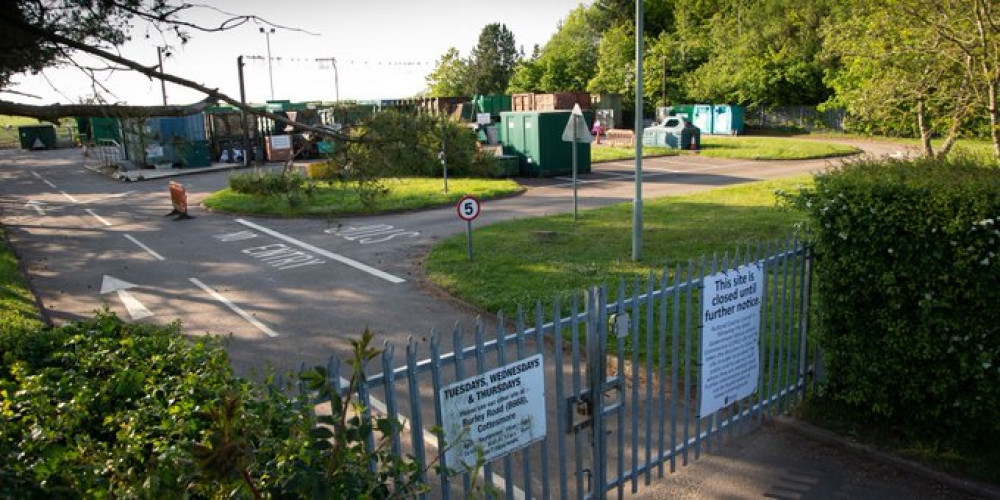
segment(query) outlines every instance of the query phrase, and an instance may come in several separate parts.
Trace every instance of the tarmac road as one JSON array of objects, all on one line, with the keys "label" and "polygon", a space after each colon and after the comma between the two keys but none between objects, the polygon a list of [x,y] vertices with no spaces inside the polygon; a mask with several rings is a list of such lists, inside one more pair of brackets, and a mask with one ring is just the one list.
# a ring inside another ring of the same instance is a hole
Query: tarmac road
[{"label": "tarmac road", "polygon": [[[124,184],[85,169],[80,150],[39,151],[0,151],[3,217],[45,310],[56,323],[82,318],[105,306],[127,318],[164,323],[182,318],[185,330],[194,335],[206,332],[234,335],[230,349],[237,371],[247,374],[271,367],[284,369],[324,362],[328,355],[345,356],[350,345],[345,341],[369,326],[382,339],[401,346],[411,334],[421,341],[433,329],[447,331],[457,322],[471,324],[477,313],[432,291],[424,283],[419,260],[436,240],[466,229],[452,207],[390,215],[336,219],[273,219],[213,213],[199,207],[200,199],[226,185],[227,171],[177,178],[186,186],[192,219],[176,221],[163,215],[171,211],[166,178]],[[644,160],[644,199],[752,181],[817,171],[840,160],[761,162],[682,156]],[[510,219],[572,211],[572,182],[566,178],[522,180],[527,189],[522,196],[486,202],[475,227]],[[592,174],[582,175],[579,190],[581,210],[631,200],[634,193],[634,162],[624,161],[596,165]]]}]

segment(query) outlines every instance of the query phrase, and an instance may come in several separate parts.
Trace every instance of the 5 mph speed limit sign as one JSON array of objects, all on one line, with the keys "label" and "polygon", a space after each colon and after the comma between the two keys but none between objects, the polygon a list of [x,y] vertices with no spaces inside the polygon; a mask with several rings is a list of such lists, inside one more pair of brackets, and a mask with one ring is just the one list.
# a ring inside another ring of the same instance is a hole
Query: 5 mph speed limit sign
[{"label": "5 mph speed limit sign", "polygon": [[471,221],[475,219],[479,216],[481,210],[479,200],[474,197],[466,195],[466,196],[459,200],[457,207],[457,211],[460,218],[466,221]]}]

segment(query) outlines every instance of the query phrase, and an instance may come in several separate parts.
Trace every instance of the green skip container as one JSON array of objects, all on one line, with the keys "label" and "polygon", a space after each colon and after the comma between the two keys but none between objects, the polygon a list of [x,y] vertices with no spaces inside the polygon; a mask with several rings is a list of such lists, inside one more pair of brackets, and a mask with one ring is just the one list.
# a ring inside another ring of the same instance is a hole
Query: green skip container
[{"label": "green skip container", "polygon": [[[500,138],[505,155],[518,156],[521,176],[530,177],[547,177],[572,174],[572,147],[570,142],[563,141],[562,136],[572,113],[566,109],[559,111],[518,111],[501,113]],[[589,173],[591,168],[589,143],[577,143],[577,173]],[[582,119],[589,131],[592,125],[592,111],[586,110]]]}]

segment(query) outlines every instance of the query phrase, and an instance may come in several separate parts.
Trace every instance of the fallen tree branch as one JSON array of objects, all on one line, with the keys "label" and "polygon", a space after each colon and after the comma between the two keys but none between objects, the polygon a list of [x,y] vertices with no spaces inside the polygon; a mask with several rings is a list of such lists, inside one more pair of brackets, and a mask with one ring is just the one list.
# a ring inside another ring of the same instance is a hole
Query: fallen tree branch
[{"label": "fallen tree branch", "polygon": [[185,105],[153,106],[110,105],[88,104],[68,104],[32,105],[0,100],[0,115],[9,115],[29,117],[48,122],[57,123],[61,117],[139,117],[162,116],[187,116],[201,112],[214,104],[214,99],[210,98],[196,103]]}]

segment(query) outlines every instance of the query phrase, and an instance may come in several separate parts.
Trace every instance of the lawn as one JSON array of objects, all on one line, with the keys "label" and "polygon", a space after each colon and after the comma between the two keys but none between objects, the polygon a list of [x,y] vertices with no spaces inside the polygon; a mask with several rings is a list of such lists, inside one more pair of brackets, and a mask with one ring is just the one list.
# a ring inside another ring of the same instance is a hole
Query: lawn
[{"label": "lawn", "polygon": [[[594,163],[621,160],[634,159],[635,155],[634,147],[604,146],[597,146],[591,145],[591,162]],[[643,157],[674,156],[679,155],[680,151],[676,149],[659,147],[643,147]]]},{"label": "lawn", "polygon": [[2,227],[0,227],[0,329],[22,328],[26,330],[40,328],[42,324],[33,294],[22,275],[17,258],[9,244]]},{"label": "lawn", "polygon": [[733,251],[736,247],[771,242],[794,232],[796,223],[803,220],[803,215],[776,206],[776,189],[791,191],[811,181],[811,177],[805,176],[717,189],[691,195],[647,200],[644,205],[643,261],[631,261],[631,204],[626,203],[584,212],[576,223],[570,214],[510,221],[476,229],[474,234],[475,262],[468,261],[465,234],[446,239],[433,248],[427,258],[426,270],[430,279],[448,292],[487,311],[514,311],[519,304],[529,307],[539,300],[548,305],[557,293],[564,296],[601,283],[616,283],[619,278],[645,277],[651,272],[659,274],[665,266],[715,252]]},{"label": "lawn", "polygon": [[808,140],[768,137],[739,137],[709,136],[703,135],[700,155],[712,157],[757,160],[800,160],[845,156],[861,152],[858,148],[848,145]]},{"label": "lawn", "polygon": [[484,200],[513,195],[522,192],[523,188],[514,181],[503,179],[480,179],[452,178],[448,180],[448,194],[443,193],[443,179],[417,178],[401,178],[386,180],[388,192],[369,207],[363,206],[352,184],[319,182],[312,198],[303,196],[300,206],[292,207],[285,196],[259,196],[237,193],[228,188],[215,192],[203,201],[205,207],[226,212],[289,217],[300,216],[321,216],[363,214],[403,211],[454,204],[464,195],[470,194]]},{"label": "lawn", "polygon": [[[712,157],[756,160],[799,160],[825,158],[851,155],[861,151],[857,148],[848,145],[810,140],[800,140],[777,137],[732,137],[703,135],[699,155]],[[599,147],[591,147],[591,163],[607,161],[634,159],[634,147],[603,146]],[[679,155],[680,151],[675,149],[656,147],[643,147],[643,157]]]}]

